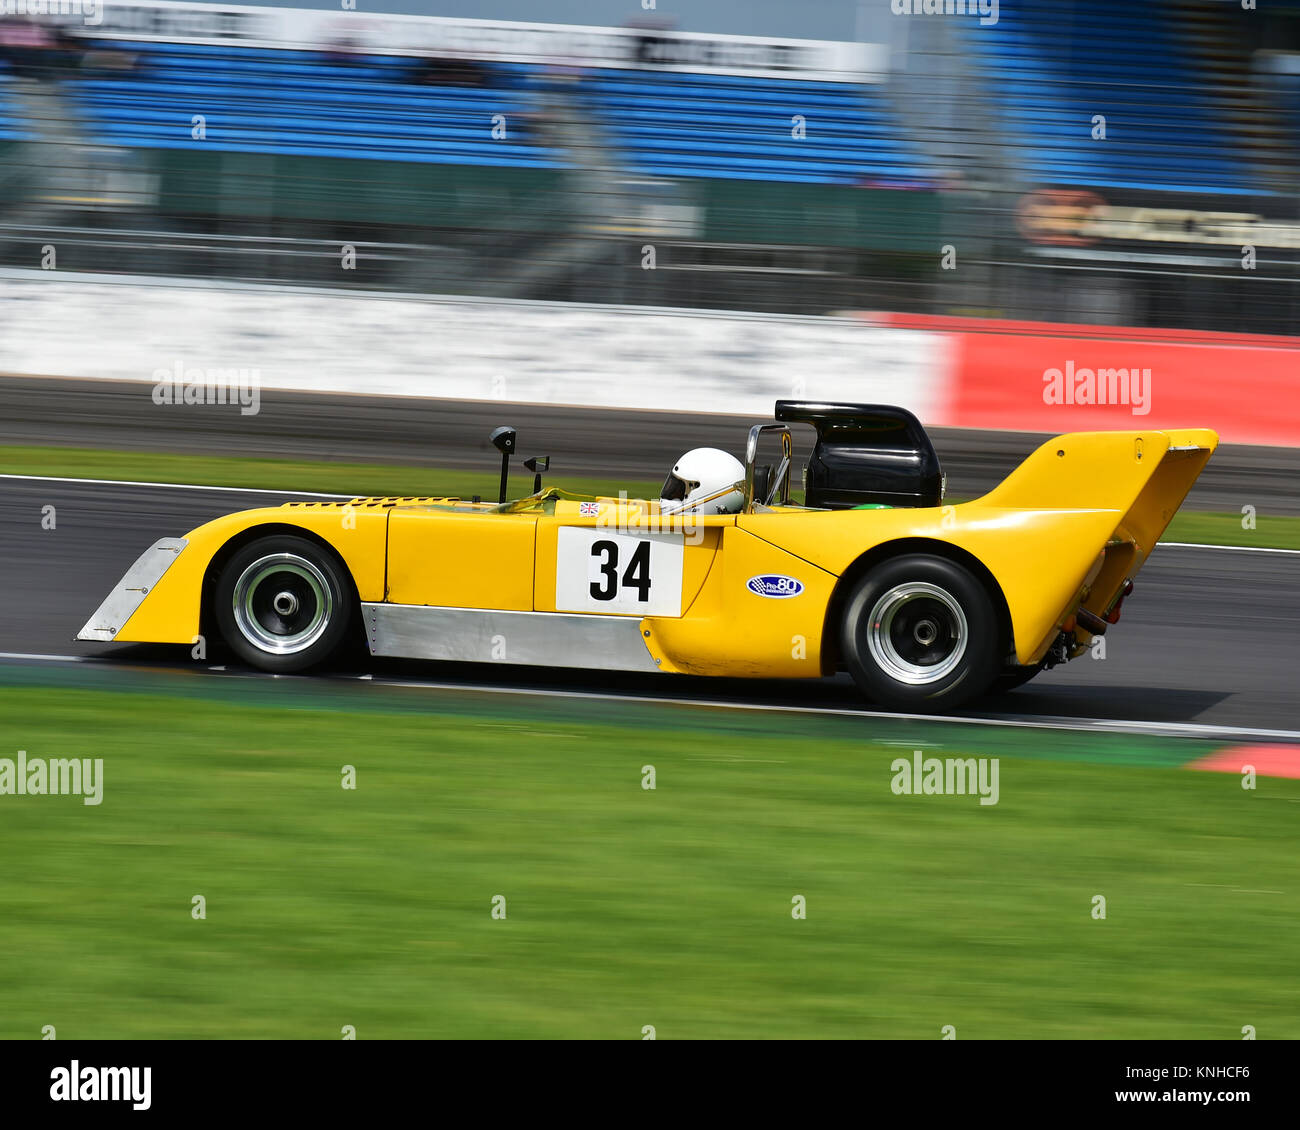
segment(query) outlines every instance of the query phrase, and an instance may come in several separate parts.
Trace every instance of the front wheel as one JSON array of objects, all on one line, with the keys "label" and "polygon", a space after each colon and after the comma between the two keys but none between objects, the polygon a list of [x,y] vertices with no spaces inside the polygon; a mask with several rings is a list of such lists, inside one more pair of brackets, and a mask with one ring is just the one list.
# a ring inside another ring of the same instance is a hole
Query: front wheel
[{"label": "front wheel", "polygon": [[333,551],[307,539],[288,535],[275,535],[257,539],[234,553],[222,570],[214,590],[216,620],[223,639],[240,658],[259,669],[279,673],[291,673],[318,666],[331,656],[345,637],[352,615],[351,586],[344,566]]},{"label": "front wheel", "polygon": [[842,652],[848,669],[861,690],[872,701],[892,709],[950,710],[986,692],[998,671],[1002,652],[998,619],[991,598],[981,582],[962,566],[941,557],[915,554],[891,559],[876,567],[855,585],[845,607],[841,629]]}]

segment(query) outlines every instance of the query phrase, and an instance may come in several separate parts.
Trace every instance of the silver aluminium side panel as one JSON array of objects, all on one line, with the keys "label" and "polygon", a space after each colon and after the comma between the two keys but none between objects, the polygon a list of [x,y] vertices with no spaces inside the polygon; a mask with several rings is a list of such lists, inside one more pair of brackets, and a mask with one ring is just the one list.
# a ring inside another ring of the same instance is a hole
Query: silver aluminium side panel
[{"label": "silver aluminium side panel", "polygon": [[378,656],[630,671],[656,671],[660,669],[644,644],[637,617],[541,612],[503,611],[362,602],[361,607],[371,655]]},{"label": "silver aluminium side panel", "polygon": [[88,641],[111,642],[173,563],[188,543],[186,538],[164,538],[157,541],[138,558],[78,633],[75,639]]}]

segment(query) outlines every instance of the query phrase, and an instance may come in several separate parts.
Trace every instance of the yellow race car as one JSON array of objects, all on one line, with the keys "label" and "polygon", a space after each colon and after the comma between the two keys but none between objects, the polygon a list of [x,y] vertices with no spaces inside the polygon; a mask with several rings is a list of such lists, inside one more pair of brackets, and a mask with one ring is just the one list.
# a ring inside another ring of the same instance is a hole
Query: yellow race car
[{"label": "yellow race car", "polygon": [[[1219,437],[1206,429],[1067,434],[1044,443],[993,491],[975,501],[944,505],[940,462],[919,420],[899,407],[777,401],[776,422],[751,428],[742,475],[723,485],[735,512],[678,509],[671,501],[576,495],[540,486],[545,460],[526,462],[536,473],[533,494],[507,501],[505,485],[516,433],[499,427],[491,438],[502,454],[502,491],[498,503],[440,497],[357,498],[347,502],[295,502],[231,514],[148,548],[77,635],[80,640],[192,644],[215,633],[245,662],[271,672],[305,671],[326,661],[354,633],[363,633],[370,655],[736,677],[823,677],[846,667],[869,700],[893,709],[947,710],[1082,654],[1115,620],[1137,574],[1215,448]],[[792,424],[813,427],[817,436],[804,475],[804,505],[790,502]],[[781,445],[776,465],[757,465],[759,441],[770,432]]]}]

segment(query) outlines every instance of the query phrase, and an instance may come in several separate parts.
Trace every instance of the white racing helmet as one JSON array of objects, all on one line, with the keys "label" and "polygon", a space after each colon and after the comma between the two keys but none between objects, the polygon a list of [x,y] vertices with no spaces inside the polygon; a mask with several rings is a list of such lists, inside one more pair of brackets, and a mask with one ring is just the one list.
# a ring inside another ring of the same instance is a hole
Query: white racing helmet
[{"label": "white racing helmet", "polygon": [[743,484],[745,479],[745,468],[739,460],[727,452],[715,448],[701,447],[687,452],[677,462],[667,476],[661,492],[660,509],[663,514],[728,514],[741,512],[744,504]]}]

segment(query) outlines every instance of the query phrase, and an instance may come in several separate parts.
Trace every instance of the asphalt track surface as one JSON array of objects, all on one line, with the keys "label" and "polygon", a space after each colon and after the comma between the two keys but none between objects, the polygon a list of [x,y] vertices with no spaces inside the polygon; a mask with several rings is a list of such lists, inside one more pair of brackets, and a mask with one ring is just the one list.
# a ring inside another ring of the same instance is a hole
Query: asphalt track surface
[{"label": "asphalt track surface", "polygon": [[[1106,659],[1083,658],[1043,675],[1016,692],[984,701],[970,716],[989,718],[1107,720],[1210,725],[1252,731],[1300,729],[1296,671],[1300,670],[1300,554],[1169,546],[1159,549],[1143,571],[1121,621],[1108,635]],[[162,666],[216,679],[183,648],[78,643],[71,638],[134,559],[158,537],[179,535],[220,514],[287,499],[253,492],[7,478],[0,483],[0,661],[33,663],[37,654],[101,659],[124,670]],[[846,677],[813,681],[747,681],[548,670],[460,664],[390,663],[340,668],[336,676],[368,672],[402,681],[579,694],[591,693],[856,711],[868,709]],[[55,529],[41,528],[45,506],[55,506]]]},{"label": "asphalt track surface", "polygon": [[[219,455],[403,464],[487,470],[497,467],[499,457],[486,438],[493,427],[504,423],[518,427],[520,456],[551,454],[553,472],[577,476],[660,481],[677,456],[695,446],[717,446],[741,454],[750,424],[767,421],[752,417],[689,414],[669,411],[628,411],[561,406],[263,391],[257,415],[241,415],[238,405],[155,406],[149,383],[0,376],[0,444],[58,445],[146,451],[183,451]],[[1249,504],[1261,515],[1300,515],[1300,450],[1236,445],[1220,447],[1185,503],[1190,509],[1236,513]],[[968,499],[989,491],[1046,437],[1036,434],[935,429],[931,433],[947,474],[949,496]],[[801,466],[813,431],[795,424],[796,466]],[[1212,420],[1186,423],[1212,427]]]}]

